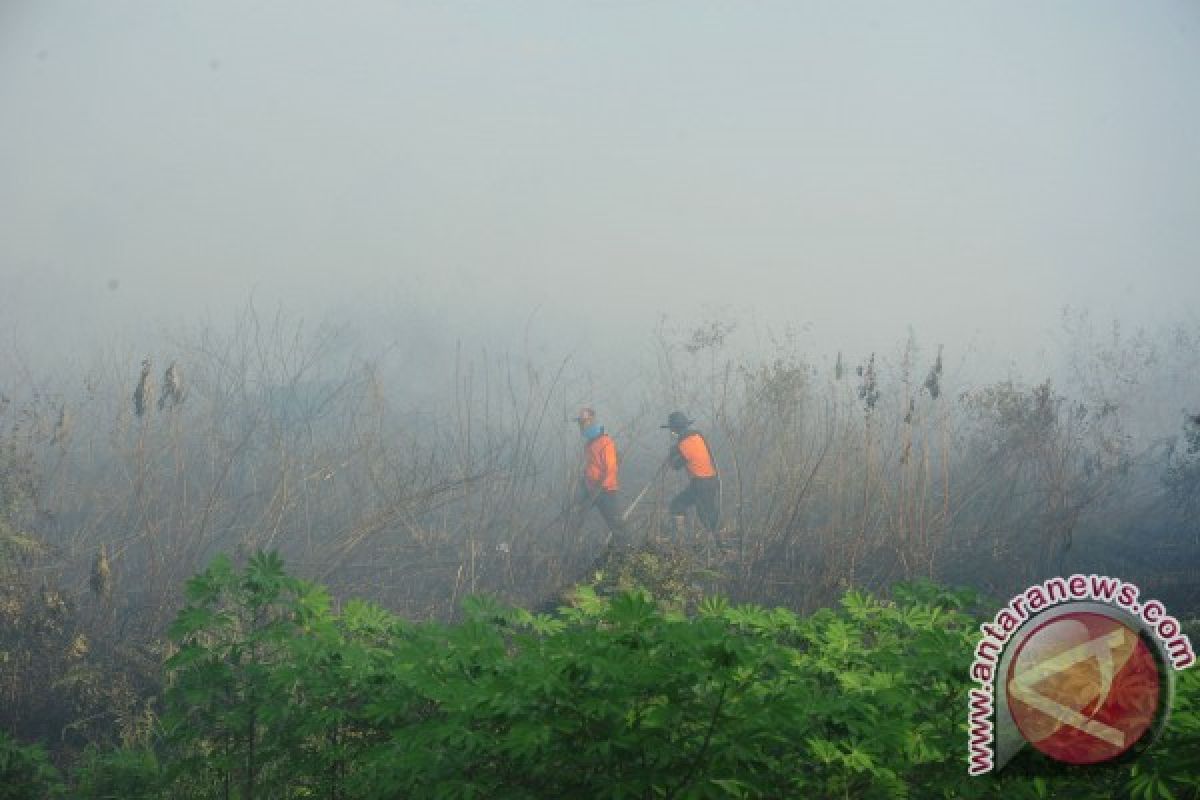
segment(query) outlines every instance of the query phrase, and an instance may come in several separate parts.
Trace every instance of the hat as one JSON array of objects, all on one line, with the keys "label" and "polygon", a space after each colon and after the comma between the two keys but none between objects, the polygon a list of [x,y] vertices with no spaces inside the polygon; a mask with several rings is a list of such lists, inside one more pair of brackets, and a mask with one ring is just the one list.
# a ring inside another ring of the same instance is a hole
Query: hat
[{"label": "hat", "polygon": [[681,411],[674,411],[669,414],[667,424],[659,427],[664,428],[668,428],[674,431],[679,430],[683,430],[689,427],[693,422]]}]

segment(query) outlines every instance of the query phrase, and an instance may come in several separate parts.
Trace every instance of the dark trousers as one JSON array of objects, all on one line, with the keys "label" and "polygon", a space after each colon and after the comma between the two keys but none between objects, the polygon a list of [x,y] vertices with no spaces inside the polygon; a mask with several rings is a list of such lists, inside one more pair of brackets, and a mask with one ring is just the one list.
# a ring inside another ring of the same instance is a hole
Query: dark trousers
[{"label": "dark trousers", "polygon": [[618,506],[617,492],[598,489],[589,489],[585,484],[581,484],[579,493],[581,502],[585,511],[589,507],[594,507],[599,511],[615,542],[622,545],[628,544],[629,538],[625,524],[621,518],[621,512]]},{"label": "dark trousers", "polygon": [[705,478],[697,478],[693,477],[686,488],[672,499],[669,508],[672,515],[680,516],[686,515],[688,508],[694,505],[699,519],[708,531],[715,532],[719,525],[719,485],[717,477]]},{"label": "dark trousers", "polygon": [[602,491],[597,493],[593,503],[594,507],[599,511],[610,531],[616,534],[624,534],[625,526],[621,519],[621,513],[618,507],[616,491]]}]

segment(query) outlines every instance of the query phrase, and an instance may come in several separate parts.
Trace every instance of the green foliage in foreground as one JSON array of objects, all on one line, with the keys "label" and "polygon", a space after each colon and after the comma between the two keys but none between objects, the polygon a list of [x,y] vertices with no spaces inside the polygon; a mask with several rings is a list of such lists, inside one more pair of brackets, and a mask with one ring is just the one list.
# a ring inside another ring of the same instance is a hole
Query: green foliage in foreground
[{"label": "green foliage in foreground", "polygon": [[171,675],[165,720],[175,794],[288,797],[582,797],[907,796],[909,786],[962,782],[964,682],[975,621],[953,609],[963,600],[947,594],[902,594],[900,605],[886,606],[862,594],[849,593],[840,612],[824,611],[803,620],[788,611],[729,606],[716,598],[703,603],[694,617],[661,610],[646,593],[627,592],[606,601],[585,588],[557,616],[533,615],[476,598],[465,604],[466,621],[453,625],[407,623],[372,605],[352,602],[336,617],[323,590],[285,575],[276,557],[262,554],[240,575],[223,559],[188,584],[189,604],[170,631],[180,650],[167,662]]},{"label": "green foliage in foreground", "polygon": [[60,797],[63,789],[60,774],[51,764],[44,750],[37,746],[24,746],[13,740],[5,731],[0,731],[0,800],[37,800]]},{"label": "green foliage in foreground", "polygon": [[[460,624],[409,623],[371,604],[352,602],[336,614],[324,589],[286,575],[277,556],[260,554],[241,572],[223,558],[188,583],[188,603],[169,633],[177,648],[167,663],[168,687],[157,750],[90,751],[74,775],[72,796],[91,798],[666,798],[1199,797],[1200,669],[1183,673],[1172,727],[1162,745],[1136,763],[1071,772],[1026,754],[998,779],[969,779],[965,769],[966,675],[978,623],[964,610],[972,598],[926,585],[898,587],[889,602],[851,591],[838,608],[806,616],[707,599],[691,617],[661,607],[644,591],[603,598],[585,587],[555,615],[535,615],[481,598],[468,600]],[[47,771],[45,792],[2,796],[49,797],[55,776]]]}]

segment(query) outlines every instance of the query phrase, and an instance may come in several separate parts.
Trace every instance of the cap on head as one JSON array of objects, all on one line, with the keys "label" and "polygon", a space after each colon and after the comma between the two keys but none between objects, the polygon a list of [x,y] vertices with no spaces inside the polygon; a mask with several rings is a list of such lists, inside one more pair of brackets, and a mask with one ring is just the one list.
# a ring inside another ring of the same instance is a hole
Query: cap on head
[{"label": "cap on head", "polygon": [[681,411],[674,411],[669,414],[667,422],[662,428],[668,428],[673,431],[682,431],[687,429],[693,422]]}]

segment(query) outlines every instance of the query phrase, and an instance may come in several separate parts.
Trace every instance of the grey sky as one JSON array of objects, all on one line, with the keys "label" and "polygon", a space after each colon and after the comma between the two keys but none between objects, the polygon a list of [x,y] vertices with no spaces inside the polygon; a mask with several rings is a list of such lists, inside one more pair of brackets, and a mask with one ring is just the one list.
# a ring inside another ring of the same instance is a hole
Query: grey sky
[{"label": "grey sky", "polygon": [[532,315],[582,338],[643,336],[661,311],[680,321],[705,309],[755,316],[766,327],[810,323],[815,347],[864,349],[898,341],[911,323],[926,343],[982,338],[1028,354],[1065,304],[1143,324],[1193,313],[1200,287],[1200,4],[1193,2],[932,3],[456,2],[441,3],[5,2],[0,7],[0,284],[0,313],[27,334],[90,338],[129,317],[188,316],[257,295],[307,313],[364,309],[381,316],[415,301],[436,324],[522,327]]}]

